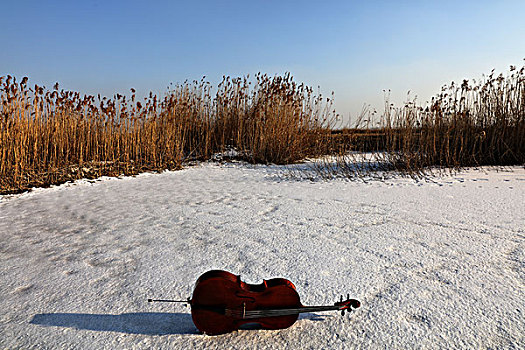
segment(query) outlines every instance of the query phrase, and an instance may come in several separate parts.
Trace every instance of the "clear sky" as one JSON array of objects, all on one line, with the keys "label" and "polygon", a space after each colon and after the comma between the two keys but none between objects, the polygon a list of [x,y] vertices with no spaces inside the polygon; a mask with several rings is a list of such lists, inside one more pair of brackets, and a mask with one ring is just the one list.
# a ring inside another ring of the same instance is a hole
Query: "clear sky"
[{"label": "clear sky", "polygon": [[31,82],[51,86],[58,81],[63,88],[88,93],[99,93],[111,96],[116,93],[127,93],[132,86],[143,94],[151,91],[163,93],[169,84],[198,79],[205,75],[214,85],[225,75],[240,76],[261,71],[273,75],[290,71],[297,80],[315,87],[320,86],[323,95],[335,91],[337,111],[346,117],[355,117],[365,103],[382,110],[384,89],[392,89],[391,98],[396,103],[404,102],[409,89],[422,103],[439,91],[443,84],[465,78],[479,78],[493,68],[503,73],[511,64],[522,66],[525,58],[525,0],[495,0],[333,1],[242,0],[234,1],[133,1],[90,0],[76,1],[1,1],[0,59],[0,75],[29,76]]}]

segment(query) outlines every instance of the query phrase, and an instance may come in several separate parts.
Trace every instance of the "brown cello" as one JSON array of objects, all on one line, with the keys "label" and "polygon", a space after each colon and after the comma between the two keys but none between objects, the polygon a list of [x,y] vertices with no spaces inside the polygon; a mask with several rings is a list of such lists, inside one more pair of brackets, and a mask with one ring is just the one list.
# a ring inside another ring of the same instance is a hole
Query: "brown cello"
[{"label": "brown cello", "polygon": [[305,306],[301,304],[299,296],[293,283],[283,278],[277,278],[265,280],[259,285],[244,283],[239,276],[226,271],[214,270],[205,273],[198,278],[191,299],[183,301],[156,299],[148,299],[149,302],[155,301],[168,302],[187,302],[191,307],[192,318],[195,325],[201,332],[211,335],[224,334],[238,329],[245,324],[258,323],[263,329],[280,329],[287,328],[294,324],[300,313],[336,310],[341,311],[344,316],[345,309],[350,311],[354,308],[360,308],[360,301],[353,299],[341,300],[330,306]]}]

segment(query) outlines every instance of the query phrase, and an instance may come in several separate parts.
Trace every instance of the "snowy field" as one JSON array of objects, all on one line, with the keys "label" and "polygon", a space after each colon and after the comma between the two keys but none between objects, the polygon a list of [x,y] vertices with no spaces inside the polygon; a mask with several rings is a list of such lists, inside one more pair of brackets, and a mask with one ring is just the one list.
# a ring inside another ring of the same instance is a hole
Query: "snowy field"
[{"label": "snowy field", "polygon": [[[112,349],[265,348],[269,349],[478,348],[508,349],[525,348],[525,169],[516,166],[512,171],[474,170],[419,182],[404,178],[382,181],[298,181],[282,178],[282,168],[233,164],[205,164],[180,171],[90,182],[85,181],[0,199],[0,349]],[[348,293],[361,301],[362,307],[346,317],[336,312],[304,313],[291,328],[276,331],[242,330],[216,337],[197,334],[189,309],[180,304],[149,304],[147,298],[188,298],[197,277],[209,269],[222,269],[239,274],[244,281],[255,284],[272,277],[286,277],[295,284],[304,305],[329,305]]]}]

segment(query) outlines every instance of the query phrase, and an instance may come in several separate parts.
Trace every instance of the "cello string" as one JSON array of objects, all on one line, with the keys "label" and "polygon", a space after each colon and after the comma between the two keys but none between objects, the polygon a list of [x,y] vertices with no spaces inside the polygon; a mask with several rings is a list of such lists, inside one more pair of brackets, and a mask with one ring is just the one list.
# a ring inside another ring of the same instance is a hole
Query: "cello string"
[{"label": "cello string", "polygon": [[[343,308],[336,306],[316,306],[312,307],[308,307],[287,309],[262,310],[256,310],[246,311],[244,314],[244,318],[247,319],[262,317],[270,317],[292,315],[307,312],[318,311],[322,311],[339,310]],[[235,311],[237,312],[232,313],[232,316],[240,316],[243,314],[239,311]]]}]

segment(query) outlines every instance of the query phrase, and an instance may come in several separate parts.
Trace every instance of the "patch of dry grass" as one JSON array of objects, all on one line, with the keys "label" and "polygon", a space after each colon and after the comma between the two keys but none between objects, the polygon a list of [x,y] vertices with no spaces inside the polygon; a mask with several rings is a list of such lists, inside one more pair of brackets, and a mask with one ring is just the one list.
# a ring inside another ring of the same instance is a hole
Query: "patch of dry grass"
[{"label": "patch of dry grass", "polygon": [[407,103],[402,109],[388,108],[384,117],[384,128],[387,134],[387,159],[395,168],[410,172],[419,171],[432,166],[443,167],[453,169],[468,166],[525,164],[525,67],[518,69],[512,66],[507,77],[502,74],[496,76],[493,72],[479,82],[464,80],[459,86],[453,83],[443,88],[440,94],[433,98],[429,106],[419,107],[412,103]]},{"label": "patch of dry grass", "polygon": [[58,83],[52,91],[36,85],[29,89],[26,77],[19,83],[10,76],[0,78],[0,194],[13,193],[23,191],[35,186],[46,186],[84,177],[93,178],[103,175],[134,174],[149,170],[178,169],[187,161],[208,159],[215,153],[230,148],[236,148],[246,161],[257,162],[290,163],[310,155],[319,155],[322,150],[317,143],[318,135],[328,124],[334,113],[331,109],[331,100],[314,94],[311,88],[296,83],[290,75],[271,77],[258,73],[253,84],[248,78],[224,78],[213,96],[210,84],[203,80],[174,86],[162,99],[152,94],[142,101],[137,101],[134,89],[130,98],[118,94],[111,99],[99,96],[83,96],[75,92],[59,90]]},{"label": "patch of dry grass", "polygon": [[[270,77],[260,73],[252,79],[224,77],[214,93],[209,83],[203,80],[183,83],[172,88],[161,98],[151,94],[141,102],[137,100],[133,88],[131,98],[117,94],[111,99],[98,96],[83,96],[75,92],[59,90],[58,83],[51,91],[37,85],[29,89],[25,78],[19,83],[10,76],[0,78],[0,194],[21,192],[35,186],[46,186],[80,178],[94,178],[104,175],[136,174],[145,171],[180,168],[189,161],[210,159],[214,154],[235,148],[241,158],[249,162],[287,164],[312,156],[331,155],[337,159],[317,169],[323,177],[367,175],[376,170],[395,170],[399,173],[418,176],[436,168],[456,169],[467,166],[525,164],[525,68],[512,67],[507,75],[491,73],[479,82],[464,80],[459,86],[453,83],[446,87],[426,106],[418,106],[413,100],[398,108],[387,103],[378,129],[366,125],[353,129],[333,130],[336,113],[332,107],[333,100],[314,93],[310,87],[296,83],[290,75]],[[371,157],[355,156],[368,151]]]},{"label": "patch of dry grass", "polygon": [[[378,128],[362,127],[335,131],[330,134],[333,158],[326,158],[316,164],[314,171],[323,178],[338,177],[346,177],[350,178],[370,175],[377,170],[381,170],[380,176],[384,176],[384,171],[417,177],[441,170],[453,171],[463,167],[490,165],[502,166],[511,165],[525,165],[525,66],[520,69],[512,66],[507,75],[495,75],[494,71],[479,82],[465,80],[459,85],[452,83],[448,86],[444,86],[439,94],[432,99],[428,106],[418,106],[415,101],[407,102],[404,106],[396,107],[387,102],[385,110],[381,117]],[[363,120],[371,119],[364,115]]]}]

